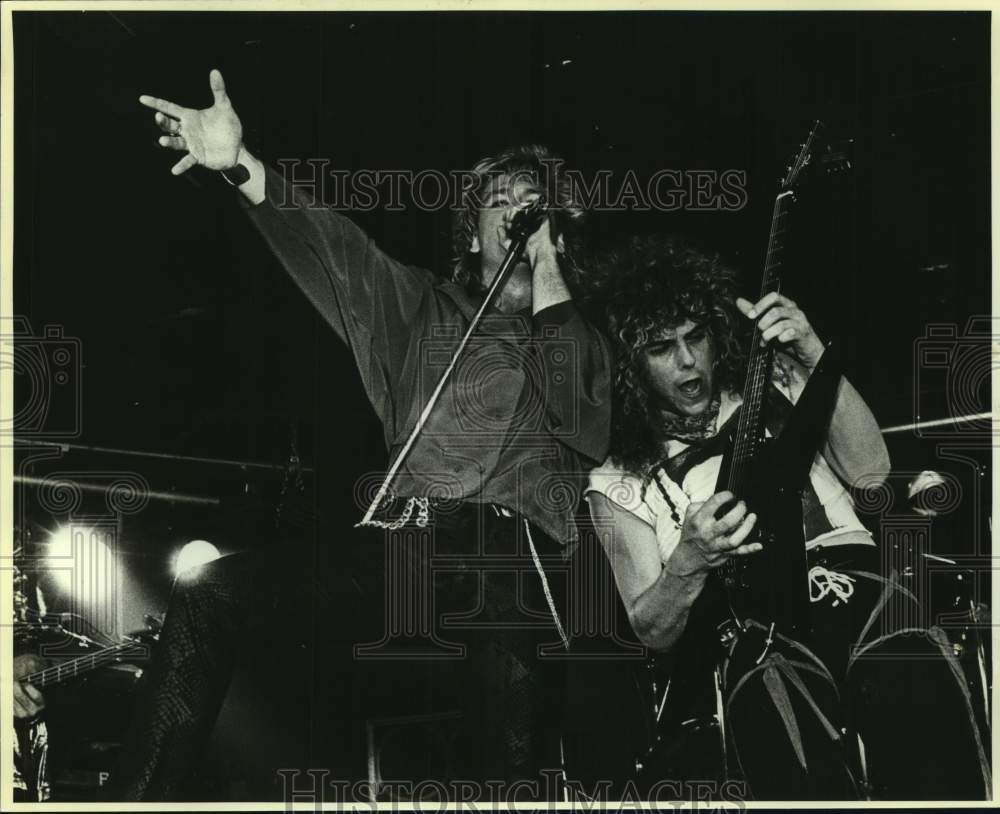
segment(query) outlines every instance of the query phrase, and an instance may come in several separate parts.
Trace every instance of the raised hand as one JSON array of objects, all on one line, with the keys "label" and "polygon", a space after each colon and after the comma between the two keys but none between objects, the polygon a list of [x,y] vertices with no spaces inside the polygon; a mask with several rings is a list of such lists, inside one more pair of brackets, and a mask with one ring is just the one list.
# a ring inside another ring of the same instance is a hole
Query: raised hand
[{"label": "raised hand", "polygon": [[165,100],[145,95],[139,96],[139,103],[156,111],[155,120],[164,134],[159,140],[161,146],[188,153],[170,169],[173,175],[179,175],[198,164],[212,170],[224,170],[232,168],[236,163],[242,141],[242,129],[240,121],[227,95],[223,78],[218,69],[210,71],[209,82],[214,99],[213,106],[200,110],[186,108]]},{"label": "raised hand", "polygon": [[732,492],[724,491],[714,495],[704,502],[691,503],[686,512],[679,542],[664,566],[677,577],[688,577],[705,573],[719,566],[731,557],[754,553],[762,549],[761,543],[744,543],[757,519],[755,514],[747,512],[747,506],[741,500],[721,518],[716,518],[716,511],[734,499]]}]

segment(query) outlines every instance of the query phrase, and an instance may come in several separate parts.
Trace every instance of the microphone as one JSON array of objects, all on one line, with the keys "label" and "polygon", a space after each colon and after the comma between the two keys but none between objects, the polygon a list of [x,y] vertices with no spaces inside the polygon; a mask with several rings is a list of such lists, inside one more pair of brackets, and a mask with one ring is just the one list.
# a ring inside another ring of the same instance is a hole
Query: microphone
[{"label": "microphone", "polygon": [[549,212],[548,202],[544,195],[539,196],[525,207],[517,211],[513,217],[508,232],[513,240],[529,238],[542,224]]}]

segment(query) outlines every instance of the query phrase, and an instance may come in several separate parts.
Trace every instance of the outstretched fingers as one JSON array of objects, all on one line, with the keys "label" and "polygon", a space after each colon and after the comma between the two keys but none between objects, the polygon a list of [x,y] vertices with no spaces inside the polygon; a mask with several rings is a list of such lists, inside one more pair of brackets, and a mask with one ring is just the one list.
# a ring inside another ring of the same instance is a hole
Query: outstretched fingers
[{"label": "outstretched fingers", "polygon": [[216,69],[211,69],[209,78],[210,86],[212,91],[215,104],[224,104],[229,102],[224,80],[220,71]]},{"label": "outstretched fingers", "polygon": [[161,146],[176,150],[187,150],[187,144],[184,138],[179,136],[161,136],[158,141]]},{"label": "outstretched fingers", "polygon": [[198,163],[196,158],[192,154],[188,153],[187,155],[174,165],[171,169],[171,173],[174,175],[180,175]]},{"label": "outstretched fingers", "polygon": [[180,132],[180,121],[176,119],[169,117],[162,113],[157,112],[153,118],[162,131],[168,134],[175,135]]},{"label": "outstretched fingers", "polygon": [[140,104],[168,115],[176,119],[180,119],[187,109],[169,101],[146,95],[140,95],[139,100]]}]

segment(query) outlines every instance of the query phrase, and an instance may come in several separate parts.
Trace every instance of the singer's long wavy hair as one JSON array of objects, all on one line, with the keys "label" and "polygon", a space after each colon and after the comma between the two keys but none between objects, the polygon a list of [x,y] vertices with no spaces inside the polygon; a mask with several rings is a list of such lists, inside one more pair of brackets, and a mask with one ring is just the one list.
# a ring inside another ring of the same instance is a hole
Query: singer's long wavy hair
[{"label": "singer's long wavy hair", "polygon": [[470,251],[478,226],[479,214],[494,181],[528,179],[546,194],[556,225],[564,240],[566,252],[559,257],[560,266],[567,284],[572,291],[578,288],[580,273],[576,258],[581,255],[582,228],[586,213],[578,198],[573,182],[563,168],[563,160],[543,145],[526,144],[506,148],[495,156],[483,158],[473,166],[464,182],[459,206],[452,210],[452,281],[465,287],[470,293],[478,295],[484,292],[479,254]]},{"label": "singer's long wavy hair", "polygon": [[591,315],[604,311],[603,325],[616,351],[611,433],[611,459],[620,468],[642,477],[661,458],[663,441],[658,414],[650,403],[646,347],[668,330],[688,320],[705,324],[714,350],[715,388],[739,392],[746,360],[741,342],[743,321],[735,305],[737,274],[723,263],[718,255],[706,255],[676,236],[659,235],[630,238],[625,244],[605,252],[592,265],[596,285],[589,290],[588,302]]}]

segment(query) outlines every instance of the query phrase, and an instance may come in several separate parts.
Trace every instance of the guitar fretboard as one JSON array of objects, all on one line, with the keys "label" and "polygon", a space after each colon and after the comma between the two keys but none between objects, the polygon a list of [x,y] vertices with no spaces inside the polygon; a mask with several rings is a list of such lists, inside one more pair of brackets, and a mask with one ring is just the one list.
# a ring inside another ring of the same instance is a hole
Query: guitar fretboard
[{"label": "guitar fretboard", "polygon": [[[728,488],[736,494],[743,494],[748,463],[753,459],[763,438],[762,410],[772,367],[773,351],[771,347],[761,348],[761,332],[755,324],[748,360],[741,414],[738,422],[728,483]],[[761,289],[760,298],[772,292],[781,292],[781,271],[784,257],[786,222],[794,196],[790,190],[777,195],[772,214],[772,219]]]},{"label": "guitar fretboard", "polygon": [[90,672],[100,667],[117,662],[124,657],[145,655],[146,645],[135,642],[123,642],[33,673],[20,680],[39,688],[49,687]]}]

